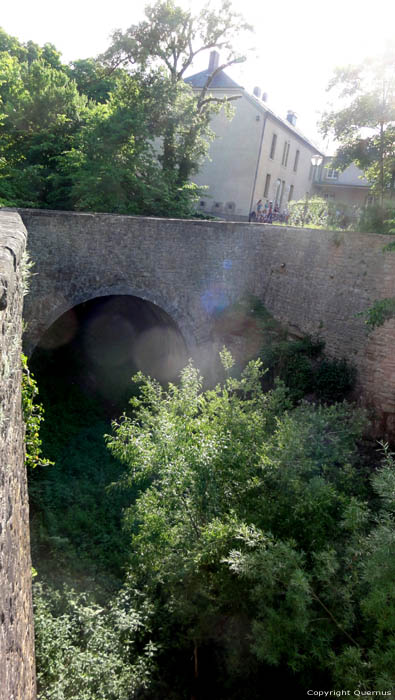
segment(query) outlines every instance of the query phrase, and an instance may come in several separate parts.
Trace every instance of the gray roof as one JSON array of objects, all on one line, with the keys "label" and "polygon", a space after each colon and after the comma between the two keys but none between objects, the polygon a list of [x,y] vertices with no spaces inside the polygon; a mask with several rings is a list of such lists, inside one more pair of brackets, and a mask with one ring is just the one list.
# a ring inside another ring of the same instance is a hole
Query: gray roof
[{"label": "gray roof", "polygon": [[[235,88],[244,89],[231,79],[224,71],[220,71],[220,72],[216,74],[213,80],[210,84],[209,89],[214,88],[220,89],[223,88],[227,89],[231,88]],[[211,74],[207,69],[189,77],[185,78],[185,82],[189,84],[194,88],[203,88]]]},{"label": "gray roof", "polygon": [[244,97],[257,108],[263,113],[267,113],[278,122],[285,127],[298,138],[303,141],[309,146],[317,153],[324,156],[323,151],[300,131],[287,120],[280,117],[274,112],[261,100],[253,95],[245,92]]},{"label": "gray roof", "polygon": [[[288,129],[292,133],[316,152],[322,155],[325,155],[316,145],[286,119],[283,119],[276,114],[260,99],[246,92],[244,88],[231,79],[223,70],[215,76],[208,89],[239,89],[245,98],[263,113],[268,113],[273,118]],[[184,79],[192,87],[196,89],[202,88],[206,85],[207,80],[211,73],[207,69]]]}]

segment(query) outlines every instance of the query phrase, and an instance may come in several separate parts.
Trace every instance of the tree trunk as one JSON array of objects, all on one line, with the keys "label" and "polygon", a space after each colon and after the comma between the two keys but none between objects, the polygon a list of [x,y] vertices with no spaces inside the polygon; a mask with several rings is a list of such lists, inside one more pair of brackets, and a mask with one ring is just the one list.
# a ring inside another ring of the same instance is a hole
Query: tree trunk
[{"label": "tree trunk", "polygon": [[193,690],[191,696],[191,700],[198,700],[198,680],[199,676],[198,663],[198,647],[196,642],[194,642],[194,649],[193,653],[194,665],[194,675]]},{"label": "tree trunk", "polygon": [[165,171],[170,172],[174,172],[175,162],[175,157],[174,134],[174,129],[173,125],[167,127],[164,137],[163,144],[163,153],[162,166]]}]

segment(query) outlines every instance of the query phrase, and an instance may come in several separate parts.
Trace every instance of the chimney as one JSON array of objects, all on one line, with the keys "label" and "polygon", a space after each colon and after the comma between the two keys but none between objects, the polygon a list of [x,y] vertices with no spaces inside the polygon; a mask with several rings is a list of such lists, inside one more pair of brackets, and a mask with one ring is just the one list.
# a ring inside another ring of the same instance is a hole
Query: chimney
[{"label": "chimney", "polygon": [[263,102],[267,102],[268,98],[268,93],[266,92],[264,92],[262,96],[262,100]]},{"label": "chimney", "polygon": [[220,56],[218,52],[214,50],[210,52],[210,56],[208,70],[209,74],[211,74],[218,68],[219,64],[219,60]]},{"label": "chimney", "polygon": [[296,113],[291,110],[288,110],[286,119],[291,125],[295,127],[296,125],[297,116]]},{"label": "chimney", "polygon": [[261,88],[257,87],[254,87],[253,91],[253,95],[260,99],[261,95]]}]

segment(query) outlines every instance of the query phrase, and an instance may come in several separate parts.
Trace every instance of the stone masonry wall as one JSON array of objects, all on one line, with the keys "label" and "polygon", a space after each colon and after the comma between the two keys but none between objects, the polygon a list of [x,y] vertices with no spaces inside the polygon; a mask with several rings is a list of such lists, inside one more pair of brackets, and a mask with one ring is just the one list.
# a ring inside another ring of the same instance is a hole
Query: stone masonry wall
[{"label": "stone masonry wall", "polygon": [[24,462],[24,431],[21,412],[21,365],[20,361],[21,343],[23,291],[22,286],[22,258],[26,242],[26,230],[18,214],[9,212],[1,213],[0,220],[0,583],[0,700],[33,700],[35,696],[34,648],[31,590],[31,570],[27,486]]}]

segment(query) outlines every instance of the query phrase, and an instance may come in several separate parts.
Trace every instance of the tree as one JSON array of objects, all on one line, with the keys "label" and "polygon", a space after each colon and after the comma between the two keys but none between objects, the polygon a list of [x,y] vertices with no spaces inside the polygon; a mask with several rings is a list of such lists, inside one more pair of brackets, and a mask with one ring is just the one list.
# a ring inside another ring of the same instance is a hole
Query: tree
[{"label": "tree", "polygon": [[332,163],[333,167],[343,169],[354,162],[363,170],[378,197],[382,208],[388,188],[394,188],[395,184],[395,44],[389,44],[381,57],[365,60],[362,64],[337,69],[333,78],[329,84],[328,90],[337,90],[338,98],[343,101],[343,107],[324,113],[321,122],[321,131],[326,136],[331,134],[340,144]]},{"label": "tree", "polygon": [[174,177],[166,176],[156,156],[153,143],[155,134],[159,133],[157,124],[163,119],[161,93],[164,89],[163,81],[157,81],[155,76],[146,76],[135,73],[131,75],[122,70],[114,82],[113,90],[105,104],[88,103],[84,120],[74,137],[71,148],[63,152],[59,159],[59,172],[70,181],[70,195],[71,207],[78,210],[115,212],[124,214],[187,217],[192,214],[191,202],[196,188],[190,183],[177,184]]},{"label": "tree", "polygon": [[[223,0],[218,12],[211,10],[208,4],[196,15],[177,6],[173,0],[158,0],[155,4],[146,8],[146,20],[130,27],[126,32],[117,31],[113,35],[112,44],[102,58],[113,71],[121,65],[132,71],[138,70],[146,74],[156,74],[162,86],[158,94],[158,102],[161,108],[161,115],[156,125],[158,133],[162,139],[162,146],[159,158],[163,169],[176,186],[182,185],[196,171],[208,147],[207,141],[212,135],[209,128],[210,117],[218,104],[227,103],[226,99],[218,100],[207,94],[214,75],[233,63],[245,60],[232,47],[234,40],[243,32],[252,28],[243,21],[241,16],[233,11],[229,0]],[[210,76],[200,96],[194,95],[192,89],[184,83],[185,73],[199,54],[215,47],[226,53],[225,62]]]},{"label": "tree", "polygon": [[218,15],[206,7],[196,16],[177,7],[172,0],[166,0],[147,9],[148,20],[130,28],[125,34],[116,33],[112,45],[104,57],[106,62],[90,59],[75,62],[69,67],[60,64],[59,53],[48,43],[42,48],[31,42],[24,44],[0,31],[0,205],[103,211],[132,214],[187,217],[194,214],[194,203],[199,195],[197,186],[188,180],[206,154],[211,133],[209,124],[212,113],[223,105],[208,94],[209,82],[198,98],[182,78],[196,55],[215,46],[227,51],[227,66],[240,58],[231,49],[231,39],[246,26],[225,0]]},{"label": "tree", "polygon": [[58,60],[59,55],[50,44],[41,49],[31,42],[18,46],[15,40],[3,33],[0,37],[3,48],[9,46],[10,50],[0,51],[0,119],[1,123],[0,142],[0,202],[5,205],[50,208],[69,208],[69,180],[60,175],[58,157],[71,146],[74,135],[80,127],[87,102],[86,98],[79,94],[75,82],[69,78]]},{"label": "tree", "polygon": [[[270,667],[292,670],[306,687],[314,687],[321,672],[346,689],[391,688],[395,649],[387,633],[395,611],[390,582],[393,575],[394,525],[390,510],[393,506],[394,463],[390,455],[370,486],[367,471],[357,460],[356,445],[364,418],[349,405],[313,406],[304,402],[291,410],[286,390],[281,384],[267,394],[262,391],[262,369],[259,363],[250,363],[239,380],[228,377],[224,384],[202,393],[199,373],[189,365],[182,374],[180,386],[164,390],[157,382],[141,377],[141,398],[132,400],[136,413],[115,423],[115,435],[109,438],[109,448],[128,468],[127,484],[139,487],[138,496],[125,514],[130,536],[130,569],[125,588],[136,591],[155,609],[152,639],[162,650],[157,695],[166,696],[165,674],[180,678],[179,667],[191,669],[187,685],[202,683],[198,697],[254,698],[259,673],[268,675]],[[228,353],[223,354],[225,369],[232,365]],[[293,678],[287,692],[299,690]],[[173,697],[186,697],[185,685]],[[168,659],[176,659],[177,671]]]},{"label": "tree", "polygon": [[85,95],[89,99],[99,103],[106,103],[110,96],[111,91],[115,88],[116,83],[116,79],[120,71],[115,71],[110,75],[101,62],[92,58],[73,61],[67,69],[70,78],[76,81],[78,89],[81,95]]}]

